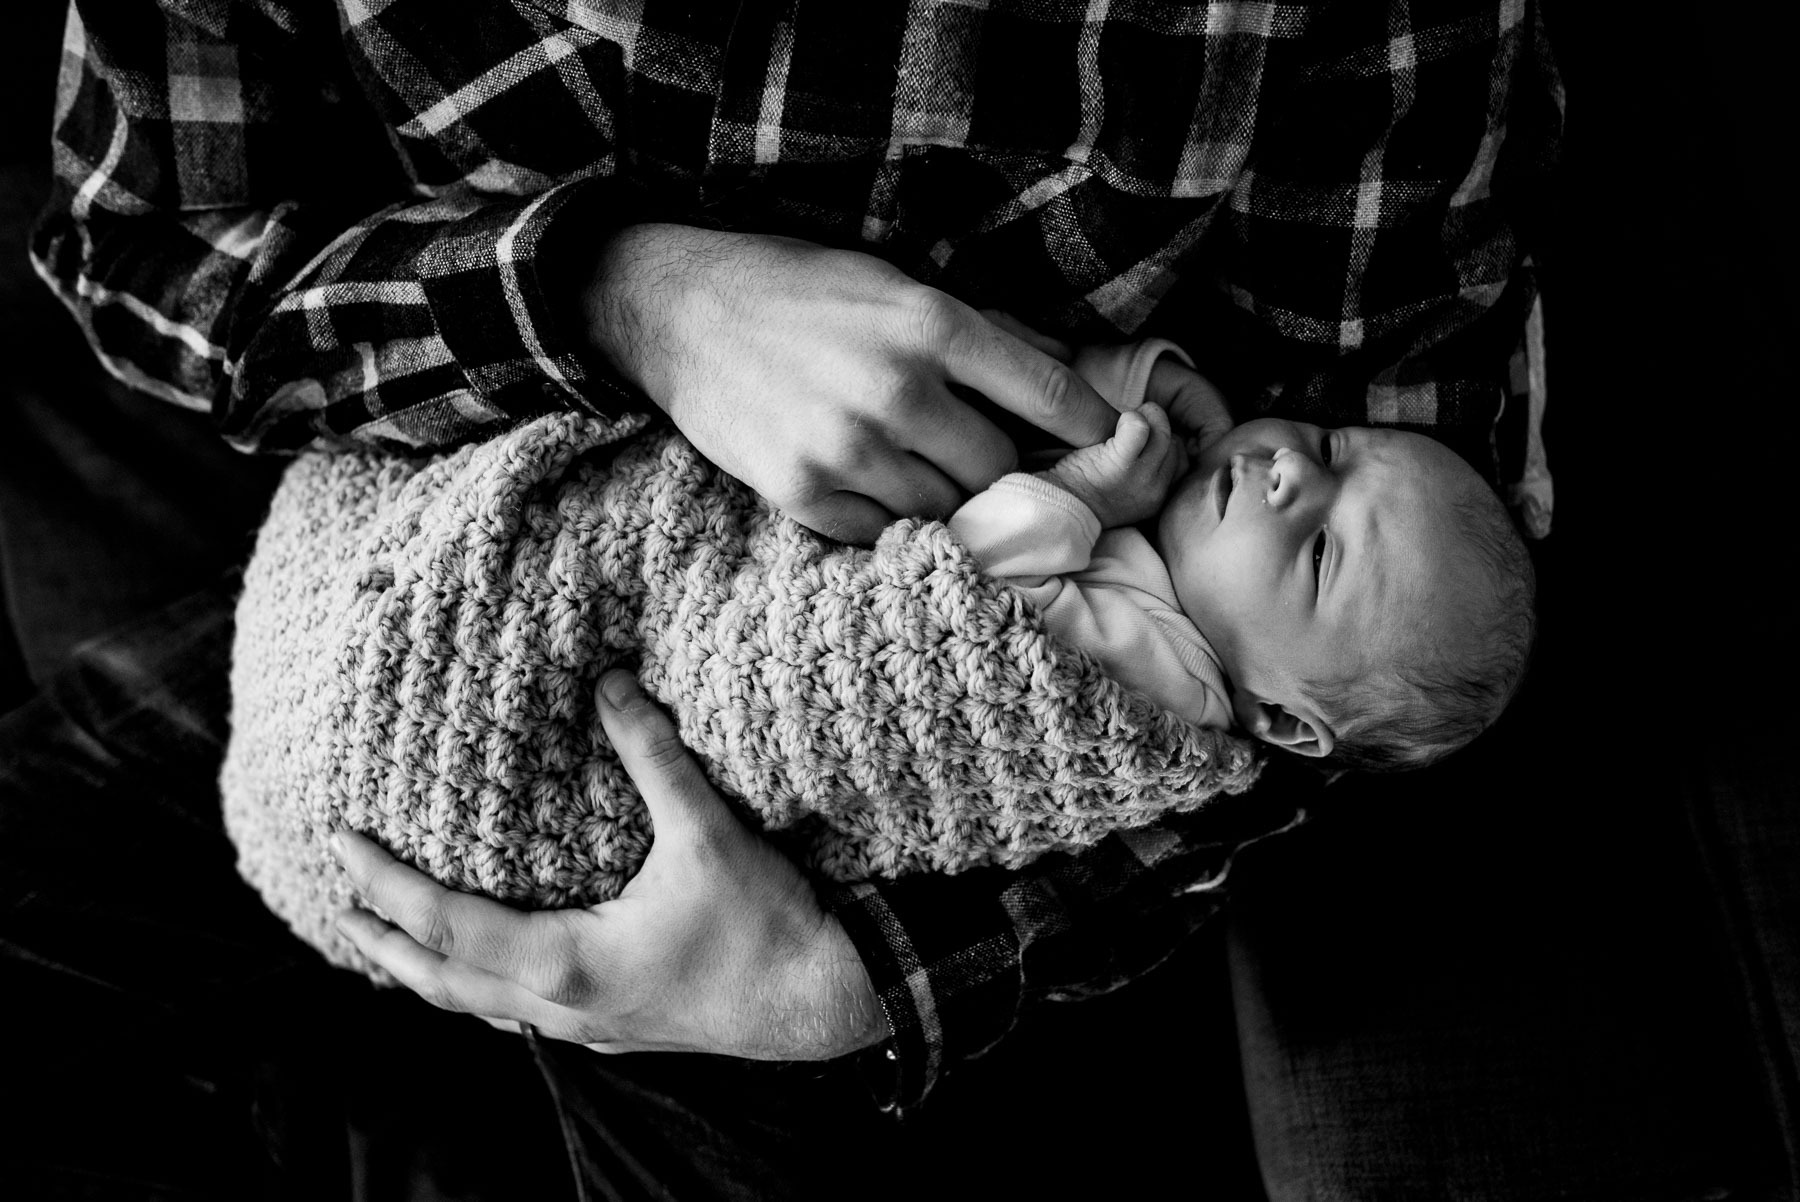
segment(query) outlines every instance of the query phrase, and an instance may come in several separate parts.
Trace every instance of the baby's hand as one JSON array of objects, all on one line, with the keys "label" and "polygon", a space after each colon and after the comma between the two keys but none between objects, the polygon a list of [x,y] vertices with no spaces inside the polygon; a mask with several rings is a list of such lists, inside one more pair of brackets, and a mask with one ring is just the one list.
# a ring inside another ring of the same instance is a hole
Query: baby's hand
[{"label": "baby's hand", "polygon": [[1234,422],[1222,394],[1211,382],[1170,355],[1162,355],[1153,367],[1146,390],[1146,401],[1161,405],[1168,413],[1177,436],[1190,454],[1196,454],[1233,427]]},{"label": "baby's hand", "polygon": [[1103,528],[1130,525],[1144,520],[1159,511],[1174,480],[1185,470],[1187,461],[1181,443],[1172,436],[1169,417],[1160,406],[1148,402],[1136,410],[1120,414],[1112,437],[1104,442],[1073,451],[1042,475],[1075,495],[1095,513]]}]

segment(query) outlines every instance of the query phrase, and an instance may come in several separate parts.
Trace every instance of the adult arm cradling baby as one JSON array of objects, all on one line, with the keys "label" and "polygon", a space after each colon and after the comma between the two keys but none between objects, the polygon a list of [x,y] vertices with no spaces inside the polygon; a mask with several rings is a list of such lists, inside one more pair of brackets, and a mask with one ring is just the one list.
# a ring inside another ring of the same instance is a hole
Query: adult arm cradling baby
[{"label": "adult arm cradling baby", "polygon": [[557,414],[431,463],[352,455],[302,457],[277,493],[245,581],[233,678],[233,738],[221,782],[241,867],[277,912],[342,964],[359,960],[330,924],[352,893],[328,864],[327,836],[345,829],[368,833],[445,884],[532,907],[586,904],[619,894],[650,846],[648,817],[594,715],[593,686],[605,670],[630,663],[722,790],[741,799],[767,829],[791,829],[815,867],[834,880],[1014,864],[1249,787],[1257,759],[1217,721],[1197,730],[1155,699],[1110,680],[1104,664],[1059,640],[1018,592],[991,576],[942,523],[896,522],[872,551],[825,542],[721,472],[676,433],[658,430],[616,450],[620,427]]}]

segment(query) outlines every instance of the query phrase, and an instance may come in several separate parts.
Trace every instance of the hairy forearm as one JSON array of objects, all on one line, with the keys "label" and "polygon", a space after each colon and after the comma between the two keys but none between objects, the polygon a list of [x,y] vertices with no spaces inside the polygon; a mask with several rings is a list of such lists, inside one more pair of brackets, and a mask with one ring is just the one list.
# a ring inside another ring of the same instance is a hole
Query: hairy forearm
[{"label": "hairy forearm", "polygon": [[578,300],[585,349],[601,364],[666,408],[662,398],[667,396],[666,372],[657,367],[674,352],[667,311],[678,304],[695,273],[695,256],[710,258],[703,239],[710,232],[668,223],[641,223],[622,227],[599,241]]}]

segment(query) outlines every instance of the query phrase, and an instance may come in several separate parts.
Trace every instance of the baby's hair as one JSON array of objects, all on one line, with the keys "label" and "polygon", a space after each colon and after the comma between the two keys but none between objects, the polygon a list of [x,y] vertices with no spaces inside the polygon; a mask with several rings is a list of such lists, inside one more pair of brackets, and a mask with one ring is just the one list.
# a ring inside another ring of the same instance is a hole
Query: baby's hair
[{"label": "baby's hair", "polygon": [[1435,654],[1429,649],[1414,662],[1400,662],[1354,679],[1310,682],[1307,692],[1338,736],[1326,765],[1381,773],[1423,767],[1466,745],[1496,720],[1515,695],[1525,675],[1536,633],[1535,574],[1528,552],[1503,504],[1491,490],[1472,487],[1452,503],[1460,539],[1462,570],[1478,575],[1487,587],[1484,601],[1462,602],[1459,613],[1444,616],[1468,627]]}]

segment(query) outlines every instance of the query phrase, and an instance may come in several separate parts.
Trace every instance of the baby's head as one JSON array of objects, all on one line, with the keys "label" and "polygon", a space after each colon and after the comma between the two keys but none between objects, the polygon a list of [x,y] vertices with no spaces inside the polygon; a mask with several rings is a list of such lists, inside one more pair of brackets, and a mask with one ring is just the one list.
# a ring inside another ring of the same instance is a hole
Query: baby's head
[{"label": "baby's head", "polygon": [[1420,767],[1467,743],[1498,716],[1520,683],[1534,631],[1533,573],[1527,554],[1498,498],[1473,469],[1446,447],[1422,435],[1371,428],[1328,429],[1265,418],[1236,427],[1205,450],[1175,487],[1158,519],[1157,541],[1183,608],[1213,645],[1232,684],[1235,719],[1252,735],[1300,754],[1323,757],[1340,766],[1375,770]]}]

